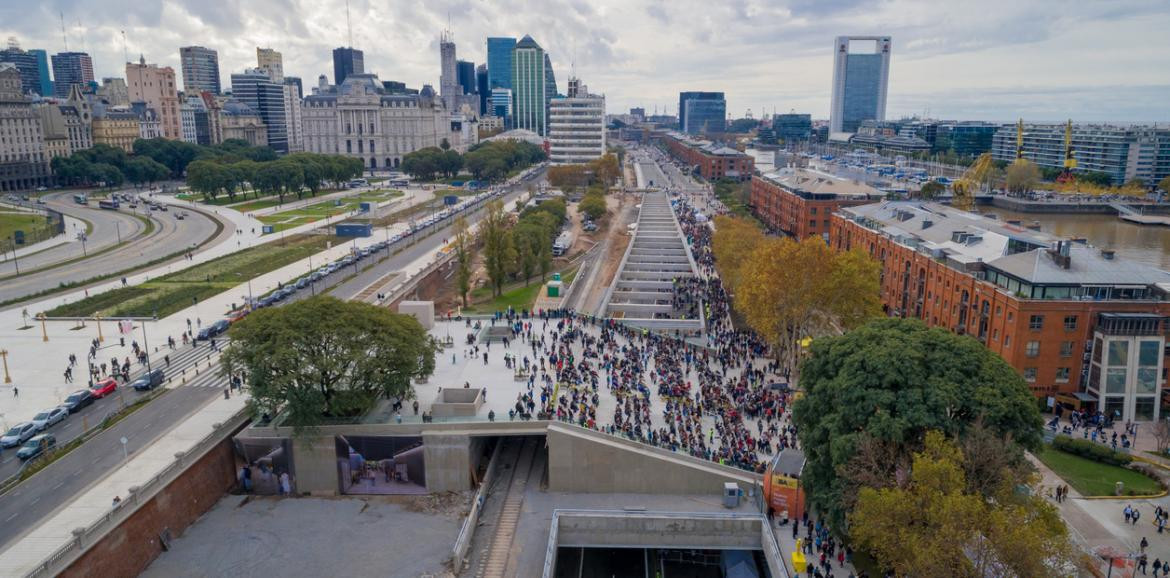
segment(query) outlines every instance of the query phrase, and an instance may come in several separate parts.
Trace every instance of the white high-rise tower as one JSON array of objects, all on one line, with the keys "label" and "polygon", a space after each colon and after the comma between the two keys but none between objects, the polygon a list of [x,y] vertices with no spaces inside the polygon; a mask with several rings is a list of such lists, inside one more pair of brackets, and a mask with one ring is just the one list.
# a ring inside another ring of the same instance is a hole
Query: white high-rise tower
[{"label": "white high-rise tower", "polygon": [[830,117],[830,133],[854,133],[863,120],[884,120],[886,106],[891,48],[891,36],[841,36],[836,38],[833,83]]}]

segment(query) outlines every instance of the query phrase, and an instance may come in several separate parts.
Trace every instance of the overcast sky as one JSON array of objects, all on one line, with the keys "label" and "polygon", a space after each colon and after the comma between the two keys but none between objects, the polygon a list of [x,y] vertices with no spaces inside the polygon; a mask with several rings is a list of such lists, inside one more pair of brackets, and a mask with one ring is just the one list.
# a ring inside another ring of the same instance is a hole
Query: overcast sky
[{"label": "overcast sky", "polygon": [[[350,0],[353,45],[365,51],[366,71],[416,87],[439,84],[438,35],[450,22],[460,59],[484,62],[486,36],[532,36],[550,53],[561,92],[572,67],[593,92],[606,93],[608,112],[624,112],[633,105],[675,112],[679,90],[725,91],[731,117],[793,109],[826,119],[829,109],[833,40],[836,35],[890,35],[893,39],[887,117],[916,114],[949,119],[1129,121],[1170,122],[1170,5],[1166,0],[713,0]],[[271,47],[283,53],[285,75],[302,76],[307,90],[321,73],[332,77],[331,49],[348,43],[344,0],[0,0],[0,36],[17,38],[22,47],[64,51],[60,17],[63,12],[69,49],[90,52],[97,76],[124,76],[123,29],[129,58],[178,67],[178,46],[197,44],[219,50],[222,81],[226,88],[231,72],[255,65],[255,47]]]}]

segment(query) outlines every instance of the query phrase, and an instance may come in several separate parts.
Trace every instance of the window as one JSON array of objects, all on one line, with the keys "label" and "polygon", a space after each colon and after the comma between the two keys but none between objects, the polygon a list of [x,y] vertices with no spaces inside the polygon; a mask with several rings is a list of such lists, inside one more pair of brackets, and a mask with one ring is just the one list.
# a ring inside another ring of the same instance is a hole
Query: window
[{"label": "window", "polygon": [[1126,366],[1128,363],[1128,341],[1119,340],[1108,341],[1108,359],[1107,364],[1111,366]]},{"label": "window", "polygon": [[1106,373],[1106,393],[1125,393],[1126,389],[1127,371],[1125,368],[1109,368]]},{"label": "window", "polygon": [[1029,330],[1040,330],[1043,328],[1044,316],[1042,315],[1031,315],[1029,319]]},{"label": "window", "polygon": [[1077,329],[1078,320],[1078,316],[1074,315],[1069,315],[1064,317],[1064,329],[1067,331],[1073,331]]},{"label": "window", "polygon": [[1014,313],[1011,311],[1009,311],[1007,315],[1007,321],[1011,322],[1014,318]]},{"label": "window", "polygon": [[348,153],[352,153],[352,142],[348,140],[346,142],[346,152]]},{"label": "window", "polygon": [[1009,335],[1005,335],[1004,339],[1004,343],[1005,347],[1006,347],[1010,346],[1011,342],[1011,336]]},{"label": "window", "polygon": [[815,220],[810,220],[809,223],[809,227],[811,228],[815,228],[817,224],[817,221]]},{"label": "window", "polygon": [[1139,345],[1139,366],[1143,366],[1156,367],[1159,363],[1159,359],[1161,356],[1162,346],[1160,341],[1150,340],[1142,340]]},{"label": "window", "polygon": [[810,215],[816,215],[817,213],[817,209],[816,207],[812,207],[810,210]]},{"label": "window", "polygon": [[1025,352],[1027,357],[1036,357],[1039,355],[1040,343],[1039,341],[1030,341],[1026,343],[1026,348]]},{"label": "window", "polygon": [[997,306],[996,309],[996,316],[998,317],[1002,315],[1002,306]]},{"label": "window", "polygon": [[1037,368],[1033,367],[1024,368],[1023,375],[1026,381],[1031,382],[1035,382],[1037,378]]},{"label": "window", "polygon": [[1074,341],[1061,341],[1060,356],[1063,357],[1071,357],[1073,353],[1074,347]]},{"label": "window", "polygon": [[1070,368],[1066,367],[1059,367],[1056,371],[1055,381],[1059,383],[1065,383],[1069,382]]}]

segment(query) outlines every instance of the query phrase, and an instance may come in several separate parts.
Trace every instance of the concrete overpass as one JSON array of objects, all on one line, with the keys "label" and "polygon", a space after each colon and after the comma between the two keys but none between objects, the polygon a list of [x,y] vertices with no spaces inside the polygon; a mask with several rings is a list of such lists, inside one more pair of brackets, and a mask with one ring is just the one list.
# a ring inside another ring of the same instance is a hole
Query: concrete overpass
[{"label": "concrete overpass", "polygon": [[661,192],[651,191],[644,195],[633,240],[627,249],[614,280],[606,295],[603,315],[640,328],[668,331],[702,332],[704,324],[701,304],[692,312],[676,308],[674,302],[674,279],[696,276],[697,269],[667,195]]}]

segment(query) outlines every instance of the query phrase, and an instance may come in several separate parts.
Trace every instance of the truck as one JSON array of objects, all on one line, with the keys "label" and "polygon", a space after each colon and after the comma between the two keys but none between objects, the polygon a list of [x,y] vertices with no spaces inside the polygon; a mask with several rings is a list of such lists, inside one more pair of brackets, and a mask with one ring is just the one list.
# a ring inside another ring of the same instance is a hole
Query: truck
[{"label": "truck", "polygon": [[565,230],[558,236],[553,245],[552,250],[552,254],[559,257],[565,254],[572,247],[573,241],[573,235],[571,231]]}]

